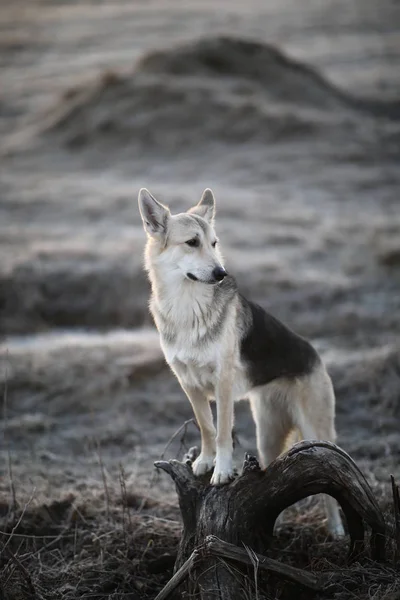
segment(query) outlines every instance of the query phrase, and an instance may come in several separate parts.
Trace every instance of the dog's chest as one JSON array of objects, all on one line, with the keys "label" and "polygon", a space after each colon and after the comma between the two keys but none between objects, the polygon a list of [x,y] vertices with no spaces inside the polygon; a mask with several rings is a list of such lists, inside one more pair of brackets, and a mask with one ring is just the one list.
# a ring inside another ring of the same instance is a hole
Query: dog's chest
[{"label": "dog's chest", "polygon": [[208,363],[204,364],[200,364],[193,362],[182,362],[176,359],[171,366],[185,387],[199,388],[211,394],[214,392],[216,385],[216,371],[215,364]]},{"label": "dog's chest", "polygon": [[171,365],[176,361],[189,365],[193,364],[202,365],[208,370],[208,365],[215,363],[221,336],[221,329],[218,325],[218,320],[207,306],[203,307],[200,302],[189,302],[185,295],[174,297],[172,301],[160,305],[153,300],[150,304],[150,308],[160,335],[161,343],[167,362]]},{"label": "dog's chest", "polygon": [[188,338],[180,340],[179,337],[185,338],[184,335],[178,336],[174,344],[168,344],[161,335],[161,342],[166,360],[184,385],[190,387],[195,387],[205,389],[210,391],[214,390],[217,381],[216,376],[218,369],[218,352],[214,344],[208,344],[203,347],[188,343]]},{"label": "dog's chest", "polygon": [[211,395],[217,384],[217,377],[220,372],[222,359],[227,341],[224,332],[224,326],[225,320],[221,320],[219,313],[206,304],[188,299],[183,293],[181,297],[174,297],[172,302],[166,302],[161,306],[155,302],[151,303],[151,308],[160,336],[161,345],[167,362],[185,387],[195,387],[208,391]]}]

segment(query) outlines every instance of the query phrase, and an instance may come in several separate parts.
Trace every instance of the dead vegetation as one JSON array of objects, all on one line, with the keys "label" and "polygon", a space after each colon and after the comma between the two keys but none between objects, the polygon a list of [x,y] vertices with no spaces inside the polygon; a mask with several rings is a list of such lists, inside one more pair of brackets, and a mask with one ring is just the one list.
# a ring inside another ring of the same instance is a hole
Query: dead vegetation
[{"label": "dead vegetation", "polygon": [[[70,495],[49,503],[39,501],[33,496],[27,504],[14,510],[6,504],[1,505],[0,591],[4,600],[91,599],[106,599],[153,600],[172,575],[182,529],[177,508],[140,492],[128,492],[122,470],[119,479],[97,496],[86,497]],[[266,555],[287,565],[303,569],[318,577],[336,573],[334,584],[323,592],[306,590],[275,575],[269,575],[267,581],[260,573],[259,592],[255,589],[253,575],[248,578],[248,599],[277,598],[284,600],[319,598],[394,600],[400,593],[400,566],[397,559],[392,514],[387,511],[388,536],[386,544],[386,561],[380,564],[372,560],[368,552],[363,553],[350,566],[347,561],[348,540],[334,541],[326,537],[317,503],[306,501],[301,508],[295,507],[289,510]],[[381,506],[392,511],[387,495],[384,502],[379,498]],[[233,570],[238,567],[230,563]]]},{"label": "dead vegetation", "polygon": [[[151,431],[153,441],[159,437],[158,457],[181,456],[198,433],[190,418],[190,408],[173,388],[174,382],[167,372],[158,373],[159,351],[152,333],[144,332],[134,337],[97,337],[85,348],[74,345],[80,336],[72,336],[67,344],[51,341],[33,360],[28,348],[12,346],[8,358],[7,388],[2,402],[8,416],[4,422],[8,442],[20,451],[11,454],[2,484],[0,582],[4,600],[53,599],[99,598],[153,600],[172,575],[181,533],[181,522],[176,502],[164,493],[166,478],[154,479],[152,487],[143,489],[143,480],[128,479],[123,469],[112,470],[119,460],[132,472],[129,456],[134,449],[132,431]],[[348,540],[334,541],[327,537],[318,500],[308,499],[284,512],[284,519],[266,552],[267,557],[314,574],[340,573],[334,587],[311,593],[317,598],[393,600],[400,591],[400,571],[395,547],[396,531],[389,475],[392,469],[398,481],[398,432],[399,352],[397,348],[387,348],[358,357],[333,369],[338,401],[338,427],[341,445],[354,456],[366,476],[385,518],[387,526],[386,562],[377,564],[366,551],[351,565],[347,564]],[[274,575],[259,578],[257,592],[249,574],[248,599],[267,597],[293,600],[311,598],[310,593]],[[94,478],[81,438],[94,397],[98,430],[86,451],[94,456],[97,474]],[[51,460],[36,458],[29,468],[30,454],[23,451],[27,441],[59,455]],[[53,484],[47,497],[43,487],[35,491],[29,479],[37,484],[44,468]],[[238,422],[240,443],[247,426],[242,407]],[[145,398],[151,389],[154,403],[136,403],[134,398]],[[71,454],[70,462],[61,464],[61,457],[68,446]],[[155,362],[155,374],[140,365]],[[41,420],[38,410],[46,414],[52,425]],[[68,380],[73,385],[65,390],[57,386]],[[116,419],[119,413],[128,414],[130,418]],[[157,456],[146,455],[146,465]],[[60,481],[60,493],[55,490],[55,481]],[[150,465],[145,476],[151,478]]]},{"label": "dead vegetation", "polygon": [[165,581],[172,568],[180,527],[171,510],[137,495],[125,495],[122,485],[120,498],[114,495],[116,491],[109,489],[109,508],[99,505],[104,498],[88,498],[84,503],[71,496],[51,503],[27,507],[23,513],[19,510],[2,517],[1,538],[1,590],[5,599],[58,598],[152,598]]}]

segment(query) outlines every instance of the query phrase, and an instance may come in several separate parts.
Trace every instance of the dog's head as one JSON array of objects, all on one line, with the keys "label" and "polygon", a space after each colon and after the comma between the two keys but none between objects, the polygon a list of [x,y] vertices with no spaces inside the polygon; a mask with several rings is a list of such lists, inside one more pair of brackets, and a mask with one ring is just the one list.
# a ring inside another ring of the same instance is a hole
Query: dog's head
[{"label": "dog's head", "polygon": [[218,241],[214,230],[215,200],[213,193],[209,188],[205,190],[199,203],[186,213],[172,215],[167,207],[163,205],[154,198],[147,189],[142,188],[139,193],[139,207],[145,230],[148,236],[148,243],[146,251],[146,266],[148,270],[164,271],[173,281],[175,277],[205,284],[216,284],[223,280],[227,274],[223,266],[222,257],[218,248]]}]

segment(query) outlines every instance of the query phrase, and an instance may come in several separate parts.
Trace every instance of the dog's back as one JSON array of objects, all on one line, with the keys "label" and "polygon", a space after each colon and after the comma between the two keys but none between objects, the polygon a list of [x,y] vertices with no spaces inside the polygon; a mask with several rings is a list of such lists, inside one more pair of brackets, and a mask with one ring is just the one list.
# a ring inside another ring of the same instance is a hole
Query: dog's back
[{"label": "dog's back", "polygon": [[292,378],[306,375],[311,373],[313,369],[320,361],[318,354],[309,342],[294,332],[273,316],[256,304],[247,300],[244,296],[240,296],[241,307],[240,316],[243,326],[239,328],[243,330],[240,342],[241,357],[248,369],[248,376],[252,387],[268,384],[275,379],[282,377]]}]

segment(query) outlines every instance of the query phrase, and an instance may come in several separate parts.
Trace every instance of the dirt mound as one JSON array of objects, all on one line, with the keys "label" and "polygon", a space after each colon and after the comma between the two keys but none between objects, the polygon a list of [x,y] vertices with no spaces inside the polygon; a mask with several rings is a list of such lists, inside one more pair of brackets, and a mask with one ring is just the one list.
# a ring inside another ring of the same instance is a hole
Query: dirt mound
[{"label": "dirt mound", "polygon": [[104,153],[117,152],[121,160],[138,159],[156,151],[169,156],[186,156],[204,146],[251,143],[265,147],[273,143],[319,140],[330,147],[334,139],[341,144],[354,145],[356,139],[364,146],[377,143],[376,129],[368,121],[368,117],[400,117],[400,104],[357,99],[338,89],[309,65],[288,57],[273,45],[231,37],[212,37],[145,54],[131,71],[105,71],[99,78],[66,90],[60,99],[31,127],[13,136],[6,148],[27,150],[51,137],[52,149],[89,150],[95,165],[101,163]]},{"label": "dirt mound", "polygon": [[336,107],[346,102],[345,95],[328,82],[311,66],[288,57],[275,46],[255,41],[229,37],[216,37],[203,39],[167,50],[150,53],[140,60],[136,70],[141,73],[153,73],[192,77],[209,77],[221,79],[231,79],[256,85],[272,99],[301,105],[328,108]]},{"label": "dirt mound", "polygon": [[273,45],[252,40],[223,36],[212,38],[208,38],[182,45],[173,49],[150,53],[140,60],[138,66],[138,72],[176,75],[193,77],[200,76],[223,78],[232,78],[257,84],[273,99],[278,101],[325,109],[349,107],[361,109],[392,118],[400,118],[400,101],[386,102],[375,101],[355,97],[341,90],[332,84],[310,65],[287,56],[283,52]]},{"label": "dirt mound", "polygon": [[211,142],[228,143],[259,142],[263,144],[336,134],[339,126],[342,135],[356,127],[356,102],[328,82],[312,67],[288,57],[275,47],[267,44],[226,37],[216,37],[203,39],[163,51],[146,53],[132,72],[107,71],[98,80],[68,90],[35,129],[35,134],[54,134],[62,145],[76,150],[94,146],[98,152],[102,144],[115,145],[120,153],[126,151],[135,156],[151,149],[185,152],[202,144]]},{"label": "dirt mound", "polygon": [[63,144],[74,149],[84,148],[89,144],[117,143],[120,151],[124,148],[147,150],[156,148],[178,151],[183,147],[187,150],[206,142],[238,143],[250,140],[268,142],[313,135],[322,124],[316,116],[301,114],[289,107],[279,107],[269,104],[262,94],[254,94],[252,90],[235,90],[216,81],[199,79],[188,84],[179,77],[166,79],[164,75],[152,78],[136,74],[125,76],[107,73],[96,83],[85,89],[75,90],[73,99],[62,100],[42,126],[42,132],[61,135]]}]

